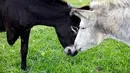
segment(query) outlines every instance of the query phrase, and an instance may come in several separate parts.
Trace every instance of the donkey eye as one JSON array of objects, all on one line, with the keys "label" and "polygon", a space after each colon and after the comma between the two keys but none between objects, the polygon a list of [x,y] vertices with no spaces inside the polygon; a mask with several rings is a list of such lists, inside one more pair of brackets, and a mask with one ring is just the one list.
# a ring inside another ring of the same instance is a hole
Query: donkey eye
[{"label": "donkey eye", "polygon": [[79,28],[82,29],[87,29],[85,27],[81,27],[83,28]]}]

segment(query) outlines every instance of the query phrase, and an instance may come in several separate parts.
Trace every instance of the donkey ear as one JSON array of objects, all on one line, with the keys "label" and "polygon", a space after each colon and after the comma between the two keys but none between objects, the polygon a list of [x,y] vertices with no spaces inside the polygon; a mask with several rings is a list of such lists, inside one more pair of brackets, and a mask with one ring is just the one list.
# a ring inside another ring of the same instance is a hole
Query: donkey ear
[{"label": "donkey ear", "polygon": [[76,35],[78,32],[78,27],[72,26],[71,25],[71,29]]},{"label": "donkey ear", "polygon": [[87,5],[79,8],[77,8],[73,7],[70,12],[70,16],[71,14],[72,16],[76,9],[79,9],[90,10],[90,7]]},{"label": "donkey ear", "polygon": [[91,19],[96,17],[96,12],[95,11],[85,10],[80,9],[76,9],[74,12],[74,14],[82,19],[83,18],[87,19]]},{"label": "donkey ear", "polygon": [[72,9],[71,12],[71,14],[73,14],[79,17],[80,18],[85,17],[81,14],[84,12],[82,9]]},{"label": "donkey ear", "polygon": [[80,9],[90,10],[90,7],[87,5],[79,8]]}]

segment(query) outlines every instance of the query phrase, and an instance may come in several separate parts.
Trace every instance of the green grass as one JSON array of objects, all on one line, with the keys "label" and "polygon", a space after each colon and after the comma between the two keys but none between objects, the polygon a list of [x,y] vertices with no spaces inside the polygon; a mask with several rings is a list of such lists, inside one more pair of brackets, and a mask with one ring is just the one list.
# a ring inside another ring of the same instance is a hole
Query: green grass
[{"label": "green grass", "polygon": [[65,0],[71,5],[77,7],[82,7],[80,6],[88,5],[90,0]]},{"label": "green grass", "polygon": [[[31,32],[29,44],[29,50],[27,64],[28,62],[28,73],[130,73],[130,47],[120,42],[114,41],[116,40],[108,39],[104,40],[101,44],[95,47],[83,52],[80,52],[77,56],[73,57],[68,56],[64,53],[64,49],[61,46],[57,38],[57,36],[54,29],[50,27],[41,26],[37,26],[33,28]],[[15,46],[9,46],[7,43],[6,38],[6,34],[4,33],[0,33],[0,73],[27,73],[20,69],[20,40],[16,40],[18,41],[13,45]],[[71,4],[79,7],[83,4],[84,5],[88,3],[87,1],[86,3],[84,2],[78,3],[78,1],[70,0]],[[83,0],[86,1],[88,0]]]}]

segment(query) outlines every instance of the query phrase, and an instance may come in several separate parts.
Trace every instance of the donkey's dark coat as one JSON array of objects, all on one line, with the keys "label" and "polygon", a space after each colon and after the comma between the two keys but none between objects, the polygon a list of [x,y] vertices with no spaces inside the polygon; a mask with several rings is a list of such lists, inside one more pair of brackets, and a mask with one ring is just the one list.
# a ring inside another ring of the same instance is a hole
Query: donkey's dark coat
[{"label": "donkey's dark coat", "polygon": [[[7,40],[10,45],[13,45],[18,38],[19,37],[21,37],[21,67],[22,69],[26,69],[26,60],[28,49],[28,44],[29,36],[31,28],[32,27],[39,24],[44,25],[50,26],[54,27],[58,36],[60,42],[64,48],[74,43],[74,40],[76,36],[72,31],[70,27],[71,26],[78,26],[80,21],[80,20],[78,17],[74,16],[70,16],[69,14],[71,10],[71,7],[68,6],[67,3],[64,2],[60,0],[0,0],[0,31],[6,31],[7,35]],[[85,8],[89,9],[89,7],[87,5],[86,7],[82,7],[84,8],[87,9]]]}]

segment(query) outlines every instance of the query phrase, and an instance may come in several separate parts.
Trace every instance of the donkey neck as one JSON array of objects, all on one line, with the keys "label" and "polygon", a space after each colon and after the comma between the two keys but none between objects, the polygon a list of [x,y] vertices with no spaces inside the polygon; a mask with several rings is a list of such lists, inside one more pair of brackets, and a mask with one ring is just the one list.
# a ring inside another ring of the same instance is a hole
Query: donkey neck
[{"label": "donkey neck", "polygon": [[[108,33],[104,34],[106,35],[106,38],[110,38],[114,39],[118,41],[124,42],[126,44],[130,46],[130,28],[129,30],[130,26],[130,23],[122,25],[121,25],[116,33]],[[125,22],[125,21],[124,20],[124,22]]]},{"label": "donkey neck", "polygon": [[130,8],[121,8],[119,9],[115,9],[111,11],[110,11],[105,15],[107,16],[102,16],[102,20],[101,17],[98,21],[101,23],[99,25],[101,26],[102,25],[103,30],[104,28],[104,33],[106,34],[106,38],[111,38],[115,39],[119,41],[121,41],[127,44],[128,45],[130,45],[130,33],[129,35],[130,31],[130,28],[129,30],[130,26]]}]

